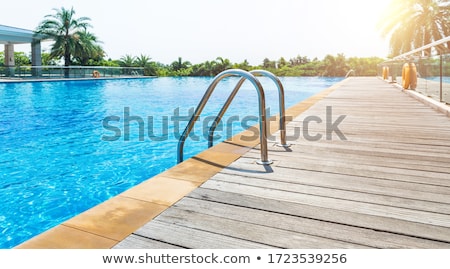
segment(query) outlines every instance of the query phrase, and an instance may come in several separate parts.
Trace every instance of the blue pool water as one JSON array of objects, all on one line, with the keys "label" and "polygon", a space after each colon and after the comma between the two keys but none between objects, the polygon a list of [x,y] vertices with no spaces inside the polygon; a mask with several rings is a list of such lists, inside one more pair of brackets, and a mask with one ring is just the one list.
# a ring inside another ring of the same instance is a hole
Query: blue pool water
[{"label": "blue pool water", "polygon": [[[424,77],[425,79],[439,82],[441,79],[441,77],[437,76],[435,77]],[[450,83],[450,76],[443,76],[442,79],[443,83]]]},{"label": "blue pool water", "polygon": [[[189,109],[197,105],[213,78],[154,78],[148,79],[26,83],[0,83],[0,248],[10,248],[82,212],[167,169],[176,164],[177,137],[184,129]],[[281,78],[286,92],[286,107],[291,106],[341,80],[343,78]],[[195,131],[200,141],[187,140],[185,148],[185,159],[207,148],[207,143],[201,131],[202,121],[206,116],[215,114],[237,82],[237,78],[229,78],[220,83],[205,109]],[[232,115],[242,118],[258,115],[256,91],[251,84],[246,82],[224,118],[225,123]],[[278,93],[272,81],[261,78],[272,114],[278,113]],[[230,131],[235,134],[243,130],[240,122],[236,121],[230,126],[224,125],[222,132],[216,133],[223,138]],[[181,121],[176,125],[177,110]],[[248,123],[255,124],[256,120]]]}]

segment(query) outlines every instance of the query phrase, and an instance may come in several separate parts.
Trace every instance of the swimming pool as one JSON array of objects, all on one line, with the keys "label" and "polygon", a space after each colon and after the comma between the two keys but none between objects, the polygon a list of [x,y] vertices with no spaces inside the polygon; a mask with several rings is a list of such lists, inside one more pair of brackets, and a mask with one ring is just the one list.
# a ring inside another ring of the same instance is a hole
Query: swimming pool
[{"label": "swimming pool", "polygon": [[[186,125],[189,111],[197,105],[213,78],[153,78],[149,79],[135,79],[24,83],[0,83],[0,200],[0,248],[10,248],[74,216],[175,165],[177,138]],[[238,78],[227,78],[218,85],[195,128],[198,139],[187,139],[185,149],[185,159],[207,148],[207,142],[203,135],[201,128],[207,116],[215,115],[237,82]],[[285,88],[286,107],[293,105],[343,79],[299,77],[295,78],[280,78]],[[246,82],[223,119],[251,119],[258,115],[257,94],[252,85]],[[267,106],[271,108],[271,114],[278,114],[278,93],[272,81],[260,77],[266,92]],[[215,131],[222,141],[228,133],[236,134],[244,129],[240,121],[233,120],[229,125],[224,124],[222,132]],[[248,124],[257,123],[250,120]]]}]

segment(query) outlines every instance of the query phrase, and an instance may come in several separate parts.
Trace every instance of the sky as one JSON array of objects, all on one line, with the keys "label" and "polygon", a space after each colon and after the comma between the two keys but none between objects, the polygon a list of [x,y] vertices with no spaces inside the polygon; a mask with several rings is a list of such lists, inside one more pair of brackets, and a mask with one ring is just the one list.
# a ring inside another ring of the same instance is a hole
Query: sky
[{"label": "sky", "polygon": [[[168,64],[180,57],[194,64],[214,60],[218,57],[228,58],[236,64],[246,60],[253,65],[261,64],[265,57],[275,61],[282,57],[287,60],[298,55],[322,59],[328,54],[335,55],[342,53],[347,57],[388,57],[388,42],[382,38],[376,28],[377,21],[390,0],[270,0],[125,0],[121,1],[91,0],[12,0],[2,7],[0,24],[34,30],[46,15],[54,13],[53,8],[73,8],[76,12],[75,17],[89,17],[93,27],[88,30],[97,36],[107,54],[107,58],[118,59],[125,55],[147,55],[154,61]],[[16,51],[30,52],[30,45],[20,45],[15,47]],[[43,49],[48,51],[52,42],[44,42]]]}]

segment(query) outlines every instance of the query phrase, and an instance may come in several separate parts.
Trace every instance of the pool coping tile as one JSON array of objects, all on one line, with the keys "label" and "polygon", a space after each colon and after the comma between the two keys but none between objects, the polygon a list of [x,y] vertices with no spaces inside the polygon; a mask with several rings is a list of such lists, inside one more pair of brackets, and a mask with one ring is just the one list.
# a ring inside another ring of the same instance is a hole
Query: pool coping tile
[{"label": "pool coping tile", "polygon": [[181,197],[183,197],[202,184],[199,182],[176,179],[162,176],[156,176],[151,179],[147,180],[132,188],[126,191],[119,195],[120,196],[129,198],[148,202],[165,206],[170,206],[177,202]]},{"label": "pool coping tile", "polygon": [[93,234],[61,224],[23,243],[15,248],[20,249],[105,249],[110,248],[117,244],[118,241]]},{"label": "pool coping tile", "polygon": [[122,240],[134,231],[142,226],[142,223],[146,223],[158,215],[167,208],[167,206],[130,198],[120,195],[112,198],[78,215],[63,223],[66,226],[70,227],[118,241]]}]

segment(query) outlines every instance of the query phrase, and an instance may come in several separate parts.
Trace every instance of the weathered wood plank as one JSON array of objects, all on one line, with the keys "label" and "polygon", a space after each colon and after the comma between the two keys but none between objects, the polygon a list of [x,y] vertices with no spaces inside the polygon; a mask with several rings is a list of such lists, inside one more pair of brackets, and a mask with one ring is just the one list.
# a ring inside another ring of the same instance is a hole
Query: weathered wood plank
[{"label": "weathered wood plank", "polygon": [[[445,173],[441,174],[429,172],[423,172],[417,173],[406,170],[398,169],[391,169],[373,166],[359,165],[355,164],[350,167],[344,163],[334,162],[330,161],[322,163],[316,161],[306,160],[284,160],[277,163],[278,166],[294,169],[306,170],[355,176],[376,178],[389,180],[410,182],[419,183],[424,183],[424,178],[426,178],[426,183],[432,185],[447,187],[450,187],[450,180],[447,179]],[[258,158],[242,158],[238,161],[249,163],[254,163]],[[271,159],[278,161],[275,157]],[[432,176],[438,176],[436,178]]]},{"label": "weathered wood plank", "polygon": [[144,237],[137,235],[133,234],[129,236],[124,240],[120,242],[115,246],[112,248],[117,249],[180,249],[181,247],[174,245],[154,240]]},{"label": "weathered wood plank", "polygon": [[[320,141],[314,142],[302,141],[302,143],[289,143],[294,144],[288,149],[281,149],[274,146],[275,141],[269,144],[270,156],[273,156],[289,158],[297,155],[301,158],[314,159],[336,159],[348,160],[348,162],[361,163],[365,164],[369,162],[373,159],[374,163],[379,163],[385,166],[390,166],[394,168],[408,168],[416,164],[415,170],[426,170],[444,173],[448,173],[448,163],[450,163],[450,147],[448,153],[439,154],[428,152],[413,151],[415,145],[406,144],[401,147],[404,149],[396,149],[391,144],[381,145],[377,142],[359,143],[354,141],[350,142],[336,142]],[[251,151],[248,156],[255,156],[260,148],[258,146],[255,150]],[[412,148],[407,151],[406,148]]]},{"label": "weathered wood plank", "polygon": [[[310,146],[325,150],[325,149],[348,152],[356,150],[356,151],[365,153],[364,156],[371,156],[370,153],[376,156],[387,156],[398,157],[404,159],[409,159],[413,160],[415,159],[448,163],[450,160],[449,152],[446,151],[437,153],[428,151],[422,152],[413,150],[415,145],[414,143],[400,142],[393,140],[385,140],[363,139],[359,135],[356,139],[352,137],[351,143],[344,141],[329,141],[325,140],[315,141],[308,141],[301,137],[298,141],[289,141],[292,145]],[[281,151],[280,149],[275,149],[271,148],[272,152]],[[414,154],[411,154],[412,150]]]},{"label": "weathered wood plank", "polygon": [[235,184],[242,184],[257,187],[276,190],[285,191],[330,198],[342,199],[379,205],[383,205],[395,207],[450,215],[450,196],[445,197],[446,199],[445,203],[424,201],[413,199],[402,198],[388,195],[372,194],[366,191],[351,191],[334,188],[329,188],[318,186],[305,185],[299,180],[296,182],[284,182],[277,179],[281,177],[278,174],[271,179],[261,179],[257,178],[226,174],[218,174],[210,179]]},{"label": "weathered wood plank", "polygon": [[235,175],[265,179],[275,179],[284,182],[289,182],[315,186],[319,186],[347,190],[394,196],[427,201],[449,203],[450,201],[450,187],[446,187],[435,185],[431,185],[420,183],[390,180],[339,174],[322,172],[318,171],[302,170],[277,166],[271,166],[273,173],[266,173],[263,166],[258,168],[262,170],[255,170],[255,165],[241,162],[236,162],[219,172],[222,174]]},{"label": "weathered wood plank", "polygon": [[[449,245],[445,243],[411,237],[369,229],[345,225],[295,216],[255,209],[197,199],[185,198],[173,207],[187,211],[197,212],[223,218],[272,227],[315,236],[324,237],[336,240],[348,242],[356,244],[378,248],[448,248]],[[267,220],[277,220],[267,222]]]},{"label": "weathered wood plank", "polygon": [[232,192],[240,194],[245,194],[265,198],[310,205],[326,208],[385,217],[392,217],[404,220],[433,225],[446,227],[450,228],[450,215],[422,211],[396,207],[342,199],[311,195],[302,193],[278,190],[232,183],[210,180],[202,185],[203,188],[207,188],[222,191]]},{"label": "weathered wood plank", "polygon": [[[288,154],[285,150],[270,148],[271,152],[271,155],[275,155],[284,154],[289,156],[294,153],[308,156],[310,158],[344,158],[355,162],[366,163],[372,160],[379,162],[379,161],[383,161],[387,164],[396,165],[401,165],[405,164],[412,165],[416,165],[420,167],[430,168],[432,172],[434,168],[443,169],[448,168],[448,161],[450,161],[450,157],[447,159],[436,159],[428,160],[409,154],[401,154],[389,152],[383,152],[383,149],[392,149],[393,143],[386,144],[382,149],[377,141],[376,143],[368,143],[359,147],[348,148],[326,147],[319,145],[303,144],[294,146]],[[403,148],[412,145],[402,145]],[[450,152],[450,147],[449,147],[447,152]]]},{"label": "weathered wood plank", "polygon": [[274,199],[258,197],[251,195],[220,191],[203,188],[199,188],[188,195],[189,197],[204,200],[250,208],[258,209],[290,215],[348,225],[358,227],[362,227],[370,229],[404,235],[429,239],[448,243],[450,249],[450,229],[445,227],[414,222],[397,219],[392,216],[387,217],[383,217],[327,208],[304,204],[282,201]]},{"label": "weathered wood plank", "polygon": [[[297,249],[314,248],[332,249],[341,248],[368,248],[367,246],[338,240],[331,239],[321,236],[314,236],[294,231],[282,229],[276,226],[274,221],[275,227],[271,227],[238,220],[229,219],[222,216],[214,216],[200,213],[197,211],[187,210],[183,210],[173,207],[166,210],[165,214],[159,216],[156,220],[172,225],[176,225],[193,229],[205,231],[235,238],[268,245],[279,248],[299,248]],[[191,240],[195,235],[190,235]]]},{"label": "weathered wood plank", "polygon": [[194,229],[173,224],[169,224],[166,222],[162,222],[155,219],[145,225],[135,232],[136,235],[178,246],[183,246],[184,248],[203,249],[215,249],[224,248],[233,249],[246,248],[250,249],[263,248],[277,248],[272,245],[267,245],[231,237],[211,232],[207,232],[202,230]]},{"label": "weathered wood plank", "polygon": [[[302,146],[296,145],[290,148],[291,152],[288,153],[279,151],[270,152],[271,158],[274,159],[281,160],[288,158],[301,161],[305,160],[322,163],[325,162],[333,162],[359,165],[383,167],[397,169],[402,169],[421,172],[426,172],[437,173],[446,175],[450,173],[450,167],[446,166],[446,163],[436,162],[432,164],[423,162],[419,159],[403,161],[399,158],[393,158],[389,156],[380,157],[374,156],[366,156],[364,159],[357,155],[358,150],[353,150],[352,154],[338,154],[331,152],[313,152]],[[245,156],[257,158],[259,157],[258,152],[252,151]]]}]

